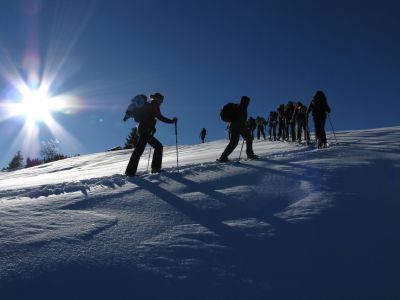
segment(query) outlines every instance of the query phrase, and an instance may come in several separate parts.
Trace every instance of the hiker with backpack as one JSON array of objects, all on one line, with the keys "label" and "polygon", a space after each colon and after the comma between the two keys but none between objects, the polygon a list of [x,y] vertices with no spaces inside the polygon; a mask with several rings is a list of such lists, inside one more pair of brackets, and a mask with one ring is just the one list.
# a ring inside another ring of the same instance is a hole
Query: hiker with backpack
[{"label": "hiker with backpack", "polygon": [[278,108],[277,107],[278,117],[278,140],[285,140],[285,125],[284,108],[284,104],[280,104]]},{"label": "hiker with backpack", "polygon": [[273,139],[275,142],[277,138],[276,135],[276,130],[278,119],[278,113],[275,111],[271,111],[267,120],[269,127],[268,134],[269,132],[269,140],[272,141],[272,136],[273,134]]},{"label": "hiker with backpack", "polygon": [[308,145],[309,141],[309,136],[307,122],[307,107],[304,105],[299,101],[296,106],[292,119],[292,122],[296,124],[297,129],[296,134],[297,141],[300,143],[302,139],[302,131],[304,131],[304,139],[307,143]]},{"label": "hiker with backpack", "polygon": [[294,111],[294,103],[291,101],[290,101],[285,105],[284,109],[285,127],[285,140],[288,141],[289,141],[289,130],[292,141],[293,143],[295,140],[295,124],[296,123],[292,122],[292,118]]},{"label": "hiker with backpack", "polygon": [[203,128],[200,133],[200,136],[202,143],[205,143],[206,131],[206,130],[207,129]]},{"label": "hiker with backpack", "polygon": [[231,134],[230,142],[229,143],[217,161],[220,162],[228,162],[228,157],[233,151],[239,143],[240,135],[246,142],[246,153],[248,159],[256,159],[259,157],[253,153],[253,141],[250,133],[246,125],[247,115],[247,110],[250,98],[246,96],[242,96],[239,104],[233,103],[229,103],[224,106],[221,111],[220,115],[222,120],[229,123],[229,127]]},{"label": "hiker with backpack", "polygon": [[264,139],[265,140],[266,140],[265,129],[265,127],[267,123],[265,119],[266,118],[260,117],[262,116],[257,116],[256,120],[255,121],[257,125],[257,140],[260,140],[260,135],[262,135]]},{"label": "hiker with backpack", "polygon": [[163,103],[164,97],[161,93],[155,93],[150,96],[151,102],[147,102],[147,96],[143,95],[138,95],[133,98],[131,104],[128,108],[123,120],[125,121],[131,117],[135,119],[135,121],[139,123],[138,127],[139,139],[135,149],[132,154],[125,172],[125,175],[130,176],[135,176],[140,158],[144,151],[148,142],[154,149],[153,157],[151,167],[151,173],[161,173],[163,149],[163,145],[153,136],[155,129],[156,119],[166,123],[173,124],[177,122],[177,118],[170,119],[162,115],[160,109],[160,105]]},{"label": "hiker with backpack", "polygon": [[325,130],[325,124],[327,116],[331,111],[331,110],[327,102],[327,99],[323,91],[317,91],[310,103],[310,104],[307,110],[307,119],[311,111],[313,117],[316,137],[317,141],[317,148],[327,148],[327,140]]}]

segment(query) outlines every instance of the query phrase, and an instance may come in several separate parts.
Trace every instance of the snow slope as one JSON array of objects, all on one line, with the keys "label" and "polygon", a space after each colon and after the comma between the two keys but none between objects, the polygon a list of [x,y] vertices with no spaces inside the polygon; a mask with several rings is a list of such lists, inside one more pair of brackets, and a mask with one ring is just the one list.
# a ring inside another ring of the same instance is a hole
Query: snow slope
[{"label": "snow slope", "polygon": [[[169,172],[153,176],[146,172],[148,152],[144,153],[139,168],[140,177],[126,178],[122,174],[132,151],[107,152],[72,158],[28,169],[0,173],[0,299],[399,299],[398,275],[400,264],[399,212],[400,172],[400,127],[379,129],[336,133],[339,143],[322,150],[290,143],[255,141],[255,152],[262,157],[259,161],[219,164],[214,162],[226,145],[226,140],[197,145],[184,145],[179,148],[180,168],[176,169],[175,147],[165,147],[163,167]],[[239,157],[240,145],[230,157]]]}]

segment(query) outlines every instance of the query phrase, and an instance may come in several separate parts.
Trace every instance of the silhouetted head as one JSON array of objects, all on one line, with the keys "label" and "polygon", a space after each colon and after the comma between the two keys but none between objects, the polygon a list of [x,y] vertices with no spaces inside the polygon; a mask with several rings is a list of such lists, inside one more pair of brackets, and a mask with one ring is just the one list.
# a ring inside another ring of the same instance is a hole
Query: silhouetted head
[{"label": "silhouetted head", "polygon": [[154,100],[155,101],[160,104],[163,103],[164,96],[160,93],[156,92],[158,93],[155,93],[151,95],[150,94],[150,98]]},{"label": "silhouetted head", "polygon": [[316,93],[314,97],[316,99],[322,99],[326,100],[326,97],[323,91],[319,90],[317,91],[316,92]]},{"label": "silhouetted head", "polygon": [[240,102],[242,104],[249,104],[250,100],[251,99],[247,96],[242,96]]},{"label": "silhouetted head", "polygon": [[298,101],[297,104],[297,106],[303,106],[302,102]]}]

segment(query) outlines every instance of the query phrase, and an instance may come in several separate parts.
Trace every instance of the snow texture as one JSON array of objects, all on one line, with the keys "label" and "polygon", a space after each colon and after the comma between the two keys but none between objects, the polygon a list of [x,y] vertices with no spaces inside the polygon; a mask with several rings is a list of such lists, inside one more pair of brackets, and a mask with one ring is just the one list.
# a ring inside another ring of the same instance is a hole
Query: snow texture
[{"label": "snow texture", "polygon": [[[197,145],[183,145],[179,147],[179,170],[176,166],[175,147],[164,147],[164,173],[153,175],[146,172],[148,152],[144,153],[139,166],[139,177],[127,178],[123,174],[132,150],[125,150],[80,156],[27,169],[0,173],[0,294],[2,299],[399,299],[398,277],[400,245],[399,229],[400,155],[400,127],[336,133],[338,144],[329,133],[330,148],[318,150],[311,146],[282,142],[254,141],[254,149],[260,160],[222,163],[214,162],[226,145],[226,140]],[[230,157],[234,161],[239,155],[240,145]]]}]

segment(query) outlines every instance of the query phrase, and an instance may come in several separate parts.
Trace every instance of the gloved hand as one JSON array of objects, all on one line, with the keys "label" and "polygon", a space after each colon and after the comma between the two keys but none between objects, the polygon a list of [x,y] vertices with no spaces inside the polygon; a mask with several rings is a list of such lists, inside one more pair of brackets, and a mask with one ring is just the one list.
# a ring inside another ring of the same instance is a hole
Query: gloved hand
[{"label": "gloved hand", "polygon": [[178,119],[179,118],[175,117],[173,119],[174,123],[177,123]]},{"label": "gloved hand", "polygon": [[125,123],[127,119],[126,115],[123,119],[123,120]]}]

